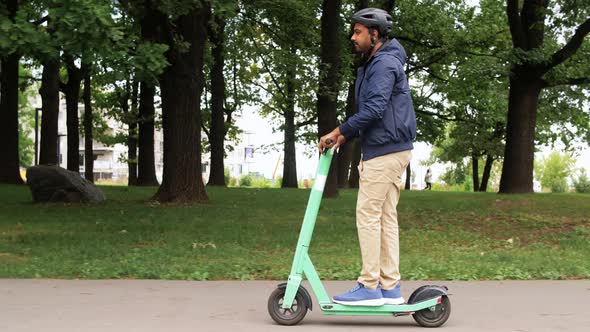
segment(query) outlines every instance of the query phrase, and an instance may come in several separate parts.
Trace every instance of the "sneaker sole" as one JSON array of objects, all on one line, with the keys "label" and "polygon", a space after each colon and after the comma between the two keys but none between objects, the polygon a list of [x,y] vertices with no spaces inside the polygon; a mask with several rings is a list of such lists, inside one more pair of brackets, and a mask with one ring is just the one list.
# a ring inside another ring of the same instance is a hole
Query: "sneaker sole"
[{"label": "sneaker sole", "polygon": [[333,300],[334,303],[345,305],[364,306],[381,306],[385,304],[385,303],[384,299],[375,299],[373,300],[352,301],[347,301]]},{"label": "sneaker sole", "polygon": [[403,297],[401,297],[396,299],[392,298],[384,298],[385,304],[390,305],[398,305],[406,303]]}]

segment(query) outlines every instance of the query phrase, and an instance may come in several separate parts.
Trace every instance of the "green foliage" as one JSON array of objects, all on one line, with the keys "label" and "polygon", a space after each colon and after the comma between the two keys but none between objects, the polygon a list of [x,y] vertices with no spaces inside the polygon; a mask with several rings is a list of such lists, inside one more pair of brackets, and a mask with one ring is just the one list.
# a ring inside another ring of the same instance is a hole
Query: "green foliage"
[{"label": "green foliage", "polygon": [[238,181],[235,177],[231,177],[229,182],[228,182],[230,187],[236,187],[238,185]]},{"label": "green foliage", "polygon": [[571,174],[576,160],[567,153],[551,152],[547,157],[543,158],[535,164],[535,169],[537,177],[540,181],[543,188],[551,188],[552,191],[557,192],[562,192],[567,191],[567,179]]},{"label": "green foliage", "polygon": [[465,185],[463,184],[459,184],[449,185],[445,183],[433,183],[432,186],[432,190],[435,191],[444,191],[461,192],[465,192]]},{"label": "green foliage", "polygon": [[160,75],[169,64],[165,57],[165,53],[169,48],[167,45],[163,44],[149,42],[140,42],[135,51],[130,57],[129,65],[131,65],[135,72],[135,78],[140,81],[144,80],[153,82],[157,82],[158,75]]},{"label": "green foliage", "polygon": [[230,182],[230,177],[231,179],[230,172],[230,171],[228,167],[224,167],[224,179],[226,184],[229,184]]},{"label": "green foliage", "polygon": [[252,177],[249,175],[242,175],[239,180],[239,183],[240,187],[250,187],[252,184]]},{"label": "green foliage", "polygon": [[44,32],[42,28],[30,23],[32,21],[40,18],[41,14],[36,6],[30,2],[24,2],[20,1],[20,6],[16,16],[13,22],[6,11],[3,4],[0,8],[0,55],[9,54],[16,52],[22,54],[40,54],[45,55],[53,53],[55,49],[55,45],[50,39],[48,35]]},{"label": "green foliage", "polygon": [[[37,84],[29,85],[27,80],[21,78],[19,80],[21,92],[19,94],[19,109],[18,113],[19,121],[18,139],[19,145],[19,160],[21,167],[28,167],[33,165],[34,159],[34,142],[31,134],[34,133],[34,123],[35,109],[30,103],[31,98],[37,93],[38,88]],[[31,74],[29,70],[25,69],[21,66],[19,70],[20,76],[30,76]]]},{"label": "green foliage", "polygon": [[440,178],[443,181],[448,185],[452,186],[457,185],[463,185],[468,177],[467,176],[467,167],[464,162],[460,162],[449,167],[447,169]]},{"label": "green foliage", "polygon": [[279,176],[279,178],[278,176],[274,182],[274,186],[277,188],[281,188],[282,184],[283,177],[281,176]]},{"label": "green foliage", "polygon": [[263,177],[256,177],[252,179],[251,187],[256,188],[272,188],[272,183],[267,179]]},{"label": "green foliage", "polygon": [[34,159],[34,144],[33,140],[26,134],[31,132],[30,128],[32,127],[29,121],[23,119],[23,115],[21,112],[21,117],[19,123],[19,162],[21,167],[29,167],[33,165]]},{"label": "green foliage", "polygon": [[584,168],[582,168],[579,175],[577,179],[574,179],[573,183],[576,191],[578,193],[590,193],[590,180],[588,177]]},{"label": "green foliage", "polygon": [[[265,0],[263,1],[245,1],[243,14],[237,27],[240,31],[237,36],[243,40],[239,51],[250,58],[249,66],[244,66],[242,73],[253,90],[248,100],[261,106],[261,115],[270,119],[275,125],[274,130],[284,131],[286,113],[294,112],[295,124],[316,118],[317,64],[317,55],[319,51],[319,17],[317,13],[320,3],[316,0],[287,1]],[[314,127],[299,125],[296,130],[304,129],[306,135],[295,134],[296,140],[316,141],[317,136],[307,134],[317,131]]]},{"label": "green foliage", "polygon": [[564,178],[557,178],[550,180],[550,187],[552,192],[557,193],[562,193],[568,191],[568,187],[567,180]]},{"label": "green foliage", "polygon": [[99,55],[110,56],[121,44],[127,42],[124,38],[124,32],[120,27],[115,24],[112,13],[112,2],[107,1],[81,0],[69,0],[59,4],[48,2],[48,8],[49,14],[53,21],[50,21],[51,27],[54,30],[52,36],[64,51],[69,54],[81,57],[82,61],[90,63],[97,59]]}]

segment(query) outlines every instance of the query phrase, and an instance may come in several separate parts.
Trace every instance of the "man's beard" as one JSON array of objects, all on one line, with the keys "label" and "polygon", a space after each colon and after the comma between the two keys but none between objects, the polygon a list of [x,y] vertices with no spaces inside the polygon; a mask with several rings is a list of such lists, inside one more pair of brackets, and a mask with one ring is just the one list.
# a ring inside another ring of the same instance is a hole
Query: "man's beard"
[{"label": "man's beard", "polygon": [[364,49],[360,48],[358,44],[354,43],[353,42],[354,52],[358,57],[363,64],[366,63],[369,57],[369,53],[368,49],[362,50]]},{"label": "man's beard", "polygon": [[354,48],[354,52],[359,55],[363,55],[363,54],[367,53],[367,50],[362,49],[359,44],[355,43],[353,43]]}]

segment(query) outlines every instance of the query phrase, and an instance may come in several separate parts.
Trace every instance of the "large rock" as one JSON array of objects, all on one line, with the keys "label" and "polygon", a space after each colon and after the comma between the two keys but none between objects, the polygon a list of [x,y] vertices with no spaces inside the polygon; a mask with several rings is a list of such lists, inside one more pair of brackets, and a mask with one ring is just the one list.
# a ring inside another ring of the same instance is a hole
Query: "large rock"
[{"label": "large rock", "polygon": [[34,166],[27,169],[27,183],[31,190],[34,202],[99,202],[103,201],[107,198],[104,193],[89,181],[81,177],[80,174],[67,170],[57,166],[48,166],[43,165],[39,166]]}]

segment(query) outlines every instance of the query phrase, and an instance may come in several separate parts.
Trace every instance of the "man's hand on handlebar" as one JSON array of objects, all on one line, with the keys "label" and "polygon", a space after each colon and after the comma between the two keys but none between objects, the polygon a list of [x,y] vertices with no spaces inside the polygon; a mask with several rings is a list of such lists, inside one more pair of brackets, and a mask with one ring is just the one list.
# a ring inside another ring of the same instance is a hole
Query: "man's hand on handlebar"
[{"label": "man's hand on handlebar", "polygon": [[318,149],[320,153],[324,153],[326,149],[333,148],[335,149],[346,142],[346,138],[341,134],[339,128],[337,128],[328,134],[321,137],[318,145]]}]

